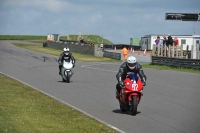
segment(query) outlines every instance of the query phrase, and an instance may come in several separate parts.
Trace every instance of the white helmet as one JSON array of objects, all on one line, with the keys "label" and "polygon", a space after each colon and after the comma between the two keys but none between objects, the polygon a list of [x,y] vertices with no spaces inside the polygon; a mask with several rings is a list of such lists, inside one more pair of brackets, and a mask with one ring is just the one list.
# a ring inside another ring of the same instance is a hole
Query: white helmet
[{"label": "white helmet", "polygon": [[133,56],[129,56],[131,57],[128,57],[126,62],[128,67],[132,70],[134,69],[137,61],[135,57]]},{"label": "white helmet", "polygon": [[67,47],[66,46],[63,50],[66,55],[70,54],[69,53],[69,48]]}]

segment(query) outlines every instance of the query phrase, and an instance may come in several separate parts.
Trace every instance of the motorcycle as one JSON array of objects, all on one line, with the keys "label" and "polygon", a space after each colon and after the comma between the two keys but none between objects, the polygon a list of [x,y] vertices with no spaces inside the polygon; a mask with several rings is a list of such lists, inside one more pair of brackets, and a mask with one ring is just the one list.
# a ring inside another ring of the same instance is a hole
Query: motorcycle
[{"label": "motorcycle", "polygon": [[137,113],[137,109],[139,102],[140,104],[141,97],[143,94],[142,92],[143,88],[143,84],[141,80],[138,76],[137,74],[133,73],[129,73],[124,81],[124,85],[120,91],[120,96],[119,100],[120,110],[123,112],[130,111],[130,114],[135,116]]},{"label": "motorcycle", "polygon": [[63,61],[63,66],[61,70],[61,76],[63,80],[63,82],[65,82],[69,83],[70,82],[70,78],[71,78],[73,74],[72,71],[73,65],[71,61],[69,62]]}]

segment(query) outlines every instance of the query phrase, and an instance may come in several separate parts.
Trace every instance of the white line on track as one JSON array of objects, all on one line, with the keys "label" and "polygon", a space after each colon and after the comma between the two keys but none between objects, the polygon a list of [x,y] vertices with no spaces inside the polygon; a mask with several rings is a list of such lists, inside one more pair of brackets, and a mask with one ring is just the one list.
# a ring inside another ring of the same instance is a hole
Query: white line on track
[{"label": "white line on track", "polygon": [[39,89],[24,82],[20,80],[9,75],[2,72],[0,72],[0,73],[9,77],[22,83],[23,84],[24,84],[42,93],[60,102],[77,110],[90,117],[106,125],[107,126],[112,128],[117,131],[121,133],[127,133],[121,130],[116,127],[109,124],[104,121],[101,120],[95,117],[80,109],[70,104],[55,97],[41,90],[39,90]]},{"label": "white line on track", "polygon": [[113,64],[111,63],[99,63],[101,64],[88,65],[84,65],[80,67],[86,68],[100,70],[112,72],[116,72],[115,73],[119,71],[116,71],[104,69],[93,67],[93,66],[105,64]]}]

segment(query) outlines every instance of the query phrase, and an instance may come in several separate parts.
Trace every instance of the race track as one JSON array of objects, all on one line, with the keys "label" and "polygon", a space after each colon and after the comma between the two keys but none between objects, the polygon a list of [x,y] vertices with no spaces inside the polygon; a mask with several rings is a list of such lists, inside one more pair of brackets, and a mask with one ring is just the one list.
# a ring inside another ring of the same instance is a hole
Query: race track
[{"label": "race track", "polygon": [[[182,72],[169,71],[165,70],[144,69],[144,71],[147,76],[147,85],[143,92],[145,93],[138,107],[138,113],[136,116],[132,116],[127,113],[120,113],[118,102],[115,98],[115,86],[117,82],[115,76],[121,63],[89,63],[77,61],[73,76],[70,83],[63,83],[62,79],[58,73],[58,64],[56,60],[58,57],[28,50],[22,49],[14,46],[8,42],[0,41],[0,72],[10,76],[56,99],[81,111],[112,127],[121,132],[134,133],[132,132],[147,133],[199,133],[200,127],[200,75]],[[140,58],[137,59],[140,63]]]}]

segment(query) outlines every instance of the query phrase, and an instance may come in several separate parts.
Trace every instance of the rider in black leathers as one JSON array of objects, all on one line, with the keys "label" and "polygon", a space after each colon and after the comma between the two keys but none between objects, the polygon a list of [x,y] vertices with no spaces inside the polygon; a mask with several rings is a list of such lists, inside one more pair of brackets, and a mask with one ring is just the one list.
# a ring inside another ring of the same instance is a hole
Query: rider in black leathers
[{"label": "rider in black leathers", "polygon": [[62,53],[60,55],[58,60],[59,66],[59,73],[61,76],[61,70],[64,59],[66,62],[70,62],[71,59],[73,66],[74,69],[75,65],[75,59],[71,53],[69,52],[69,48],[65,47],[67,48],[64,48]]},{"label": "rider in black leathers", "polygon": [[118,81],[117,85],[116,86],[116,98],[119,99],[119,94],[121,89],[124,85],[124,84],[123,80],[124,81],[126,77],[128,72],[133,72],[139,75],[139,77],[140,77],[144,87],[146,84],[146,80],[147,78],[143,71],[142,66],[138,63],[137,62],[135,57],[134,56],[130,56],[130,58],[129,56],[126,62],[125,62],[121,65],[117,74],[116,77]]}]

